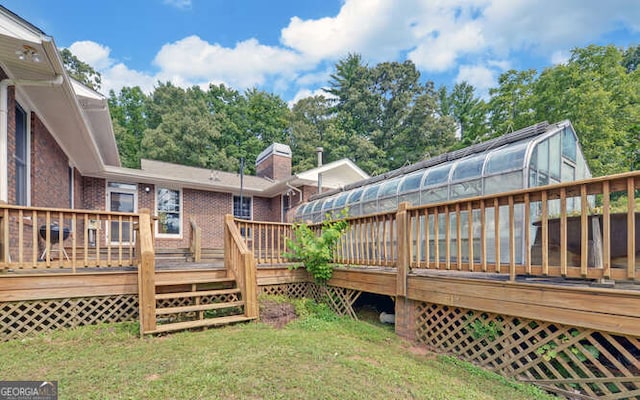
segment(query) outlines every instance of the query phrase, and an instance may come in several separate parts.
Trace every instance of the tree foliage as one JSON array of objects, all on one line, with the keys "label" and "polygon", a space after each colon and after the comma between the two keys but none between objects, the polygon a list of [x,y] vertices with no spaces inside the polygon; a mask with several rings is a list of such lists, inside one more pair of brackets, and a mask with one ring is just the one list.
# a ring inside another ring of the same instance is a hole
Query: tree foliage
[{"label": "tree foliage", "polygon": [[[555,122],[569,118],[577,130],[583,151],[593,173],[598,175],[640,168],[640,46],[625,49],[596,45],[575,49],[566,63],[549,67],[540,72],[532,69],[507,71],[499,77],[497,86],[484,98],[478,96],[474,87],[466,82],[458,82],[450,89],[443,86],[436,90],[432,82],[422,76],[411,61],[367,65],[359,54],[350,54],[337,62],[329,80],[325,95],[303,98],[290,107],[278,96],[255,88],[241,92],[224,85],[211,85],[205,90],[198,87],[182,88],[169,83],[159,82],[150,94],[144,94],[139,87],[121,89],[119,93],[110,92],[109,103],[123,166],[138,167],[140,157],[237,172],[240,158],[246,159],[247,173],[254,173],[256,155],[275,141],[292,147],[294,173],[316,167],[316,147],[324,147],[324,163],[348,157],[370,174],[380,173],[479,142],[543,121]],[[100,75],[63,49],[65,63],[77,80],[99,89]]]},{"label": "tree foliage", "polygon": [[74,79],[88,87],[96,91],[100,90],[102,82],[101,74],[88,64],[78,59],[69,49],[65,48],[60,50],[60,54],[65,68],[68,74]]}]

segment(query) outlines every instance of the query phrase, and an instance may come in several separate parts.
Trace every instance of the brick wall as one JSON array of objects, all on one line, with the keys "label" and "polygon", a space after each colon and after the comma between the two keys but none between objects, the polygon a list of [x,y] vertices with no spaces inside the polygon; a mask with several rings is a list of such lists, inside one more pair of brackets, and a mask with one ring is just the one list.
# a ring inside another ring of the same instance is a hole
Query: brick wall
[{"label": "brick wall", "polygon": [[93,210],[99,210],[104,211],[106,202],[106,184],[105,179],[101,178],[87,177],[82,177],[82,206],[78,205],[78,208]]},{"label": "brick wall", "polygon": [[8,88],[8,99],[7,118],[8,122],[7,143],[7,151],[8,155],[7,159],[8,175],[8,204],[16,204],[16,171],[14,158],[15,154],[15,143],[16,145],[15,136],[16,126],[15,111],[16,107],[15,92],[15,88],[12,86]]},{"label": "brick wall", "polygon": [[68,158],[40,120],[35,114],[31,112],[31,204],[36,207],[70,208],[69,188],[69,163]]}]

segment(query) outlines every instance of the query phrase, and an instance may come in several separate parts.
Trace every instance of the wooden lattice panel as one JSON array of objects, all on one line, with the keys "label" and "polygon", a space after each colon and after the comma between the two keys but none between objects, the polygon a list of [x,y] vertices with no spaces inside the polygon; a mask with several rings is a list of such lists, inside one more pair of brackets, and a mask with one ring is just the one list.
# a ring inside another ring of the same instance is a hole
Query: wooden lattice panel
[{"label": "wooden lattice panel", "polygon": [[128,321],[137,319],[138,311],[138,301],[136,295],[117,295],[113,296],[70,298],[61,299],[11,302],[0,303],[0,319],[2,326],[0,333],[0,340],[4,341],[26,336],[33,333],[92,324]]},{"label": "wooden lattice panel", "polygon": [[640,338],[608,334],[588,329],[557,324],[425,303],[417,306],[416,331],[418,340],[442,351],[451,352],[506,376],[533,383],[565,396],[579,398],[640,399]]},{"label": "wooden lattice panel", "polygon": [[358,319],[354,309],[353,310],[353,305],[362,292],[355,290],[338,287],[316,285],[312,284],[309,291],[309,296],[318,302],[323,302],[329,305],[333,311],[342,316],[350,316],[351,318]]},{"label": "wooden lattice panel", "polygon": [[291,283],[274,285],[262,286],[259,287],[259,293],[269,295],[279,295],[297,299],[307,297],[309,292],[309,288],[310,284],[306,282],[298,282],[294,283]]}]

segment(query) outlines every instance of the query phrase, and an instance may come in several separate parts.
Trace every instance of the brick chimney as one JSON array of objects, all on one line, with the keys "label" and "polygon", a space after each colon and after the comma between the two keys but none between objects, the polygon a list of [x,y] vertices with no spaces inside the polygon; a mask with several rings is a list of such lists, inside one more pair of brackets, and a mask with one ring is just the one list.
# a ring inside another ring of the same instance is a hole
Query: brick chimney
[{"label": "brick chimney", "polygon": [[290,177],[292,172],[292,154],[290,146],[278,143],[273,143],[266,149],[259,154],[256,160],[256,176],[272,179],[275,181],[281,181]]}]

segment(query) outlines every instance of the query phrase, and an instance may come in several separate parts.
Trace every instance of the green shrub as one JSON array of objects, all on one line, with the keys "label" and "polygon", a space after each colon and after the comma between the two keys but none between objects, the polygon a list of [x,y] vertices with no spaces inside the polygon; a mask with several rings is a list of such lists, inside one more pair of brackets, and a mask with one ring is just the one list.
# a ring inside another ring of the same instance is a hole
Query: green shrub
[{"label": "green shrub", "polygon": [[[304,223],[298,224],[294,224],[293,229],[294,235],[294,239],[286,238],[286,245],[289,251],[284,253],[284,256],[300,262],[289,267],[295,269],[304,266],[313,277],[316,282],[324,285],[332,276],[333,268],[330,263],[333,259],[333,253],[338,241],[346,230],[348,226],[348,222],[344,219],[340,220],[334,220],[328,217],[322,224],[322,228],[319,234]],[[343,209],[342,216],[346,215],[346,211]]]}]

